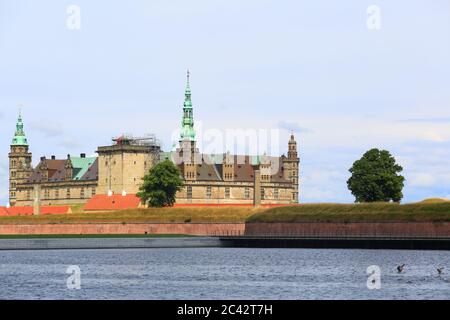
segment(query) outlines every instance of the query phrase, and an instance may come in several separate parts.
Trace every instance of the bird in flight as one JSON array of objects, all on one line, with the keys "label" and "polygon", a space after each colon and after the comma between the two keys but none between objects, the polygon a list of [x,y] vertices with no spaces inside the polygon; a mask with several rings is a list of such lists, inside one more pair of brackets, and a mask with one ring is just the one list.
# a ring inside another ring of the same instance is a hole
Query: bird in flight
[{"label": "bird in flight", "polygon": [[402,273],[404,269],[405,265],[406,264],[402,264],[402,265],[397,266],[397,269],[398,273]]}]

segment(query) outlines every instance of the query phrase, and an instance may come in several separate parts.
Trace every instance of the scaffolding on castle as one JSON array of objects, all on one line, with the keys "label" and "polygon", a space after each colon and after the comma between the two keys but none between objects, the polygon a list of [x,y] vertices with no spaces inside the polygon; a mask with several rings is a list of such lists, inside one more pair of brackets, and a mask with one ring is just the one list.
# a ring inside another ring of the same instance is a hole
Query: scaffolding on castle
[{"label": "scaffolding on castle", "polygon": [[161,144],[154,134],[149,134],[142,137],[135,137],[130,134],[124,134],[118,137],[112,138],[112,141],[117,145],[119,145],[126,146],[124,145],[137,146],[161,147]]}]

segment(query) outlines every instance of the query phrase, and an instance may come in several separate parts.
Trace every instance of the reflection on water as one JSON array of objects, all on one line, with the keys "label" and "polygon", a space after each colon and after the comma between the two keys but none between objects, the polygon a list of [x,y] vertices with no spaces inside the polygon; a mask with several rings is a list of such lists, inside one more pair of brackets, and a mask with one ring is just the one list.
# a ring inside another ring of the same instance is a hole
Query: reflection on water
[{"label": "reflection on water", "polygon": [[[450,299],[450,251],[364,250],[282,249],[207,248],[177,249],[66,250],[32,251],[0,251],[0,299]],[[71,265],[78,265],[81,270],[81,290],[68,290],[66,283],[67,279],[66,268]],[[367,279],[366,268],[371,265],[378,265],[381,269],[381,290],[369,290],[366,285]],[[398,274],[395,266],[406,263],[405,273]],[[436,268],[442,266],[446,267],[442,275],[438,275]]]}]

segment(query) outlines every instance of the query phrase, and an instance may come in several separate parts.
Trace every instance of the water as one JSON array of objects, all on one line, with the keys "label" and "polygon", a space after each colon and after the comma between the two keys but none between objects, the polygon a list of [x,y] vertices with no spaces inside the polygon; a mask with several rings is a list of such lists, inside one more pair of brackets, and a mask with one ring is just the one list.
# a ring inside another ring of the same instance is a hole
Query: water
[{"label": "water", "polygon": [[[66,250],[30,251],[0,251],[0,299],[445,299],[450,300],[450,251],[368,250],[282,249],[207,248],[177,249]],[[381,290],[369,290],[366,285],[367,279],[366,268],[371,265],[378,265],[381,269]],[[66,271],[69,265],[78,265],[81,270],[81,290],[68,290],[66,282],[69,275]],[[405,273],[397,274],[396,265],[406,263]],[[439,276],[436,270],[438,266],[445,266],[443,274]]]}]

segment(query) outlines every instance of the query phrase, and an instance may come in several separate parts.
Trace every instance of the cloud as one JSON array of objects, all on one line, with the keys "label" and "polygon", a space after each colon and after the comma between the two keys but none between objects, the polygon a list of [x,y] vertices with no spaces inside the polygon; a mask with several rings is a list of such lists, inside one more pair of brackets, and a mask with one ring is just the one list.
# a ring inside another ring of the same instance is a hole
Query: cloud
[{"label": "cloud", "polygon": [[9,172],[8,163],[6,161],[2,161],[0,164],[0,179],[9,177]]},{"label": "cloud", "polygon": [[72,138],[68,137],[66,138],[65,138],[58,143],[58,145],[64,148],[71,149],[78,149],[84,146],[78,142],[78,141]]},{"label": "cloud", "polygon": [[431,187],[435,185],[436,183],[436,179],[431,174],[427,173],[414,173],[416,174],[411,174],[408,180],[410,186],[419,187]]},{"label": "cloud", "polygon": [[8,187],[9,183],[8,184],[9,175],[8,160],[4,159],[3,159],[1,160],[0,161],[0,206],[2,206],[6,204],[9,195],[9,191]]},{"label": "cloud", "polygon": [[450,123],[450,117],[442,117],[438,118],[410,118],[396,120],[399,122],[414,123]]},{"label": "cloud", "polygon": [[434,131],[426,131],[428,132],[424,132],[424,139],[429,141],[436,142],[445,142],[448,140],[445,138],[440,134]]},{"label": "cloud", "polygon": [[31,129],[40,133],[45,137],[47,138],[51,138],[61,136],[64,132],[64,131],[61,125],[52,123],[40,122],[30,122],[29,125],[30,129]]},{"label": "cloud", "polygon": [[281,121],[278,123],[278,127],[282,129],[286,130],[290,132],[293,131],[297,133],[307,133],[311,132],[311,130],[307,128],[301,126],[297,123],[295,122],[291,122]]}]

